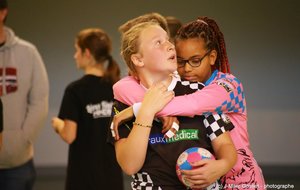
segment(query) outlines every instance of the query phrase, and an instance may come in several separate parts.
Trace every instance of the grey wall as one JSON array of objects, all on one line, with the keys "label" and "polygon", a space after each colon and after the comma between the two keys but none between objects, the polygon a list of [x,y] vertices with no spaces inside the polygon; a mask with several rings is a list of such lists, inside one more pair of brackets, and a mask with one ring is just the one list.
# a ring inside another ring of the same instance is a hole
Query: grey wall
[{"label": "grey wall", "polygon": [[228,52],[233,74],[240,78],[244,85],[247,100],[249,120],[248,125],[252,148],[259,163],[264,164],[300,164],[300,154],[299,150],[300,140],[300,87],[297,80],[300,74],[299,52],[300,48],[300,17],[299,10],[300,4],[298,0],[241,1],[237,0],[219,1],[213,0],[209,1],[195,0],[184,1],[180,0],[135,0],[121,1],[111,0],[107,1],[91,0],[54,1],[50,0],[20,0],[9,2],[9,16],[7,25],[13,28],[19,36],[34,43],[38,47],[46,65],[49,76],[51,89],[50,96],[50,109],[47,123],[36,144],[35,159],[37,165],[44,166],[65,165],[67,161],[67,145],[61,141],[53,131],[50,125],[50,118],[57,114],[65,86],[83,74],[76,70],[73,55],[74,49],[73,44],[75,34],[81,29],[87,27],[100,27],[107,31],[112,38],[114,47],[113,55],[122,66],[124,76],[126,72],[125,67],[119,55],[119,34],[117,30],[119,25],[132,18],[148,12],[158,12],[164,15],[173,15],[185,22],[191,21],[198,16],[206,15],[217,20],[225,36]]}]

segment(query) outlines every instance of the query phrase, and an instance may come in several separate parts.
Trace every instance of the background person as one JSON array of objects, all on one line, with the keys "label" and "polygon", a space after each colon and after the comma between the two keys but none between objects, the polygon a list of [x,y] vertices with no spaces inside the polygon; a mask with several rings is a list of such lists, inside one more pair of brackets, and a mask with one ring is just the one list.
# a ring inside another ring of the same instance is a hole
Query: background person
[{"label": "background person", "polygon": [[174,40],[178,30],[179,30],[182,25],[182,22],[177,18],[173,16],[166,16],[165,19],[166,19],[169,32],[170,36],[170,41],[174,42]]},{"label": "background person", "polygon": [[0,95],[5,109],[3,109],[4,126],[3,133],[3,145],[0,154],[0,190],[31,190],[36,178],[36,173],[33,161],[34,153],[34,143],[45,123],[44,123],[48,113],[48,106],[49,86],[47,73],[42,59],[38,51],[34,45],[18,37],[14,34],[13,30],[5,25],[8,9],[6,0],[0,0],[0,72],[2,78],[0,88]]},{"label": "background person", "polygon": [[84,76],[68,85],[65,91],[58,117],[53,118],[52,123],[54,129],[65,142],[69,144],[69,149],[67,173],[66,186],[66,190],[93,190],[106,189],[123,190],[123,183],[122,172],[116,161],[114,149],[111,145],[106,142],[109,129],[109,125],[113,100],[112,85],[119,79],[120,71],[118,65],[111,55],[112,47],[112,43],[108,35],[102,29],[94,28],[88,28],[79,32],[75,41],[75,51],[74,57],[78,69],[84,70]]}]

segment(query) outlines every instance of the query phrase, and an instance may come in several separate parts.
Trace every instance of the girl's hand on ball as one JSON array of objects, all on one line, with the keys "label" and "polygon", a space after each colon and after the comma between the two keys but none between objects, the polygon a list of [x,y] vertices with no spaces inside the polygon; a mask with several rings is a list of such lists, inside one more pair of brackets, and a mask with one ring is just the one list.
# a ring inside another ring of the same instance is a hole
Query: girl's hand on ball
[{"label": "girl's hand on ball", "polygon": [[192,184],[194,184],[190,187],[194,189],[200,188],[204,188],[215,182],[215,181],[219,179],[220,174],[219,173],[219,168],[222,167],[222,161],[218,160],[209,160],[204,159],[196,162],[191,163],[191,165],[196,168],[189,170],[182,170],[182,175],[185,175],[186,180],[190,182]]}]

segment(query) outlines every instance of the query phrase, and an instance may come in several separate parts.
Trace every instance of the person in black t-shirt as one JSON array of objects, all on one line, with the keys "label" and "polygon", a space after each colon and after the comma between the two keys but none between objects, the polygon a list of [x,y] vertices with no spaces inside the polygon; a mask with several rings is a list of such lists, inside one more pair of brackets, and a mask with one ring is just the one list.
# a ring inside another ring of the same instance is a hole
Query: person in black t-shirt
[{"label": "person in black t-shirt", "polygon": [[109,129],[109,125],[113,101],[112,85],[119,79],[120,71],[118,66],[111,56],[111,42],[109,37],[102,29],[92,28],[81,30],[76,38],[75,47],[76,51],[74,57],[78,68],[83,70],[86,75],[68,85],[65,91],[58,116],[52,119],[52,124],[54,129],[64,141],[69,144],[68,166],[67,171],[66,186],[65,190],[93,190],[106,189],[123,190],[123,183],[122,172],[116,160],[114,148],[106,142]]}]

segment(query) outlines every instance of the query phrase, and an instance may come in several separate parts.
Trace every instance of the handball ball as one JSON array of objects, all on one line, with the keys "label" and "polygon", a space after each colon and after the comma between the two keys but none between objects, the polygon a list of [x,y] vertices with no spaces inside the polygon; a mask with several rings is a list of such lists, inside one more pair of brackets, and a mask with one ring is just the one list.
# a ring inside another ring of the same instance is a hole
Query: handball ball
[{"label": "handball ball", "polygon": [[181,175],[180,170],[190,170],[195,168],[190,164],[193,162],[199,161],[205,159],[215,159],[213,155],[207,150],[203,148],[195,147],[193,147],[186,150],[182,153],[180,155],[177,160],[176,167],[176,172],[179,179],[182,183],[188,187],[190,187],[191,183],[190,185],[185,179],[185,177]]}]

